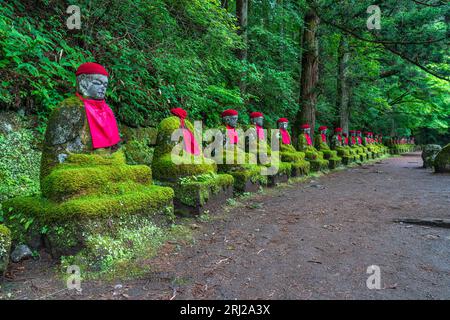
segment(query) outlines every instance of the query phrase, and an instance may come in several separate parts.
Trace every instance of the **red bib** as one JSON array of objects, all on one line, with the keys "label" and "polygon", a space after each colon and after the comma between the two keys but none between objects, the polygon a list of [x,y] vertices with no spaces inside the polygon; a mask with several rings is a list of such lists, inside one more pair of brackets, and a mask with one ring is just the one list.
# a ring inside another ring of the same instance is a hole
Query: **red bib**
[{"label": "red bib", "polygon": [[105,148],[113,146],[120,142],[120,136],[116,120],[113,112],[104,100],[84,99],[78,92],[76,94],[82,102],[83,102],[90,130],[93,147],[94,149]]},{"label": "red bib", "polygon": [[281,137],[282,139],[282,143],[287,145],[291,144],[291,141],[290,136],[288,131],[283,128],[280,128]]},{"label": "red bib", "polygon": [[228,137],[229,137],[230,144],[237,144],[239,140],[238,138],[238,134],[235,128],[231,127],[227,125],[226,125]]}]

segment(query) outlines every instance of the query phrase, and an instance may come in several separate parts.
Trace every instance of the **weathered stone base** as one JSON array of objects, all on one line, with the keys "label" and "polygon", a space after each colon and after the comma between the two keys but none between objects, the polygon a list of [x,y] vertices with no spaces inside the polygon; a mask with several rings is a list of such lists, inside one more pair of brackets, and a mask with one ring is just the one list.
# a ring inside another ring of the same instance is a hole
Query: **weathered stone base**
[{"label": "weathered stone base", "polygon": [[341,164],[342,163],[342,159],[338,157],[334,157],[336,158],[331,158],[327,161],[329,161],[329,169],[333,170],[334,169],[338,168]]},{"label": "weathered stone base", "polygon": [[185,204],[178,199],[174,198],[174,203],[175,213],[182,216],[200,215],[206,213],[212,213],[220,209],[225,204],[226,204],[228,199],[233,198],[234,194],[234,189],[232,185],[221,192],[217,194],[211,194],[207,202],[203,205],[190,206]]},{"label": "weathered stone base", "polygon": [[267,186],[268,181],[268,177],[261,174],[263,168],[257,165],[241,165],[235,166],[223,165],[219,165],[219,171],[227,173],[234,177],[234,192],[237,193],[255,192],[259,191],[260,187]]},{"label": "weathered stone base", "polygon": [[291,177],[299,177],[304,176],[309,174],[310,170],[310,162],[309,162],[305,160],[300,161],[302,162],[297,162],[291,163],[291,169],[292,167],[291,173]]},{"label": "weathered stone base", "polygon": [[355,161],[355,157],[353,156],[343,156],[342,158],[342,162],[344,165],[348,165]]},{"label": "weathered stone base", "polygon": [[210,211],[214,210],[220,207],[221,204],[225,203],[227,199],[233,197],[233,191],[234,179],[232,175],[228,174],[209,174],[211,175],[195,176],[179,180],[177,183],[162,182],[162,184],[171,187],[175,193],[174,199],[175,213],[182,215],[197,215],[209,210]]},{"label": "weathered stone base", "polygon": [[247,181],[246,181],[244,185],[240,186],[239,189],[235,190],[236,192],[241,193],[254,193],[258,192],[263,185],[259,182],[258,181],[254,182],[253,182],[249,180]]},{"label": "weathered stone base", "polygon": [[285,174],[283,174],[279,175],[269,176],[268,181],[268,187],[273,187],[280,183],[287,183],[289,180],[289,175]]},{"label": "weathered stone base", "polygon": [[315,172],[327,170],[329,167],[329,161],[324,159],[318,159],[314,160],[308,160],[310,163],[311,167],[311,171]]},{"label": "weathered stone base", "polygon": [[[102,244],[91,247],[92,239],[99,237],[108,237],[113,241],[116,235],[125,231],[133,233],[145,224],[149,226],[164,223],[173,216],[173,189],[155,186],[148,186],[138,191],[126,193],[119,196],[100,195],[79,199],[75,199],[62,203],[58,203],[39,197],[22,197],[7,201],[4,206],[12,209],[9,223],[15,240],[29,244],[34,250],[42,246],[49,250],[53,257],[75,255],[83,251],[84,256],[98,256],[91,250],[102,251]],[[29,226],[23,224],[23,221],[32,221]]]}]

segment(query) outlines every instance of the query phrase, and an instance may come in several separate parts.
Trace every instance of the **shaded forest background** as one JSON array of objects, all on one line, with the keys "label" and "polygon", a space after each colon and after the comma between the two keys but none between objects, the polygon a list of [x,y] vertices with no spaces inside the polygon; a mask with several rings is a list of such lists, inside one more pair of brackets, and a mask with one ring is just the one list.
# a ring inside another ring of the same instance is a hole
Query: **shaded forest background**
[{"label": "shaded forest background", "polygon": [[[188,109],[191,119],[203,119],[207,127],[219,124],[221,111],[227,108],[239,109],[242,122],[248,122],[248,112],[257,110],[265,113],[267,127],[273,126],[279,117],[287,117],[292,121],[294,132],[300,122],[309,121],[316,125],[341,126],[399,136],[414,135],[420,143],[447,143],[450,139],[449,34],[450,8],[447,1],[432,0],[414,1],[409,0],[389,1],[221,0],[99,0],[95,1],[1,0],[0,15],[0,109],[38,116],[37,131],[44,132],[46,118],[62,99],[74,93],[74,72],[79,64],[86,61],[95,61],[105,65],[112,75],[107,100],[122,123],[132,126],[156,125],[173,106]],[[81,7],[81,30],[68,30],[66,9],[71,3]],[[366,9],[375,4],[381,7],[381,30],[368,30],[366,23],[371,14]]]}]

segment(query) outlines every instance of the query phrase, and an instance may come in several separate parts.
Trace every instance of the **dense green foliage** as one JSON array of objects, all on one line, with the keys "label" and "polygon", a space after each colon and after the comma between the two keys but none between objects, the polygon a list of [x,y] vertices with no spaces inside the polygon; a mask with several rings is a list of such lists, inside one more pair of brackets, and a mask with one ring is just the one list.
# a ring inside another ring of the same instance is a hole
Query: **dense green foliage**
[{"label": "dense green foliage", "polygon": [[[234,53],[245,45],[237,34],[235,1],[229,1],[226,9],[216,0],[94,1],[13,0],[2,4],[0,11],[0,104],[2,108],[21,109],[37,114],[45,120],[51,109],[74,91],[74,70],[83,61],[97,61],[107,66],[112,76],[108,99],[121,121],[131,125],[155,124],[166,116],[170,107],[181,106],[189,110],[192,119],[202,119],[210,126],[219,124],[219,112],[230,106],[241,110],[242,121],[247,121],[247,111],[262,110],[267,116],[267,126],[274,126],[274,121],[282,115],[293,119],[303,102],[298,101],[303,17],[308,6],[316,9],[321,19],[319,28],[320,66],[317,112],[318,124],[337,125],[339,112],[336,106],[337,51],[340,37],[348,36],[350,49],[351,126],[382,132],[386,135],[421,135],[423,142],[446,141],[449,124],[449,82],[435,77],[448,78],[448,48],[445,41],[438,41],[448,34],[448,7],[439,2],[434,6],[407,1],[387,1],[382,4],[382,29],[374,32],[367,30],[366,21],[369,15],[366,10],[372,1],[344,1],[258,0],[250,1],[248,16],[248,60],[239,60]],[[65,11],[70,3],[80,6],[82,14],[82,30],[68,30],[65,23],[69,15]],[[245,92],[239,92],[240,77],[247,87]]]},{"label": "dense green foliage", "polygon": [[39,191],[39,186],[40,152],[34,147],[35,139],[32,130],[28,129],[22,129],[5,135],[0,135],[0,198],[0,202],[13,197],[21,195],[33,195]]}]

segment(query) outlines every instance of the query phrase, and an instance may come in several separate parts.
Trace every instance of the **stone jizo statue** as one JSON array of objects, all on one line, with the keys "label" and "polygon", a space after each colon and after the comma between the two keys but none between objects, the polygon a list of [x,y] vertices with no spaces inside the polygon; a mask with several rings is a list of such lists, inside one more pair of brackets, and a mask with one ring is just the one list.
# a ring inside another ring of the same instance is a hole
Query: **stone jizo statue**
[{"label": "stone jizo statue", "polygon": [[76,72],[76,96],[65,99],[59,108],[55,109],[49,118],[43,150],[41,166],[41,178],[47,175],[52,167],[63,162],[71,153],[88,153],[109,154],[115,150],[120,140],[118,126],[113,112],[104,100],[107,87],[109,74],[104,67],[97,63],[89,62],[80,65]]}]

